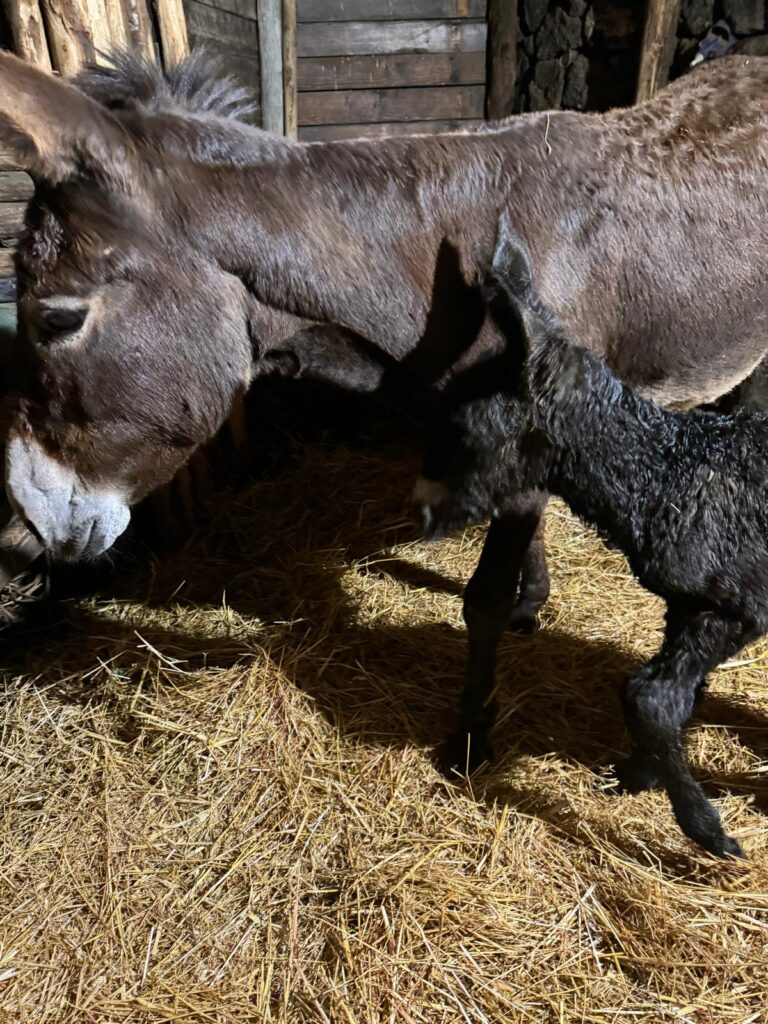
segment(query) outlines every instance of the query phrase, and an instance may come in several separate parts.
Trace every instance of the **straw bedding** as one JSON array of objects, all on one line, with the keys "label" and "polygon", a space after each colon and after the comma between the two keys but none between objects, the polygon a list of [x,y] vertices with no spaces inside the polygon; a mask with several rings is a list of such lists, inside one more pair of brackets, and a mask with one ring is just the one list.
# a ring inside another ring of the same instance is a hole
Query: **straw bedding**
[{"label": "straw bedding", "polygon": [[0,1021],[54,1024],[316,1022],[327,1024],[668,1021],[733,1024],[768,1020],[768,829],[762,815],[768,799],[764,754],[768,740],[768,643],[759,644],[716,674],[689,739],[693,762],[751,860],[746,865],[717,863],[692,848],[679,834],[663,794],[613,799],[600,791],[599,771],[626,750],[619,697],[627,672],[659,642],[662,609],[633,583],[622,560],[554,504],[547,519],[554,592],[537,636],[506,638],[501,662],[498,764],[469,788],[445,782],[429,760],[433,745],[447,733],[465,656],[459,595],[480,551],[481,530],[431,546],[417,541],[406,500],[416,463],[393,454],[313,446],[298,466],[226,497],[184,551],[121,575],[93,597],[62,602],[53,627],[33,627],[6,648],[2,711],[2,814],[0,872]]}]

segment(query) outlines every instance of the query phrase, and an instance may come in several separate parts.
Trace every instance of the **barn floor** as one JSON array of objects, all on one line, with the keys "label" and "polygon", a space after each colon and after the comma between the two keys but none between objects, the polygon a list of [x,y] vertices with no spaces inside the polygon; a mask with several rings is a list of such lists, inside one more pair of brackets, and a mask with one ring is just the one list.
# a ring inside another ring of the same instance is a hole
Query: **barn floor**
[{"label": "barn floor", "polygon": [[67,605],[68,626],[55,641],[33,633],[3,679],[0,892],[0,1021],[9,1024],[324,1022],[328,1024],[668,1021],[732,1024],[768,1021],[768,853],[766,749],[768,745],[768,642],[717,673],[690,738],[691,757],[751,861],[746,865],[716,863],[682,840],[663,795],[610,799],[599,791],[594,773],[625,750],[618,693],[629,669],[659,641],[660,607],[632,582],[622,561],[555,505],[547,518],[554,593],[537,636],[506,639],[502,661],[497,765],[470,790],[447,784],[429,762],[433,743],[445,735],[460,683],[464,649],[459,593],[480,551],[481,532],[431,546],[417,542],[406,499],[416,466],[384,455],[314,447],[300,468],[237,493],[183,551],[136,572],[109,593]]}]

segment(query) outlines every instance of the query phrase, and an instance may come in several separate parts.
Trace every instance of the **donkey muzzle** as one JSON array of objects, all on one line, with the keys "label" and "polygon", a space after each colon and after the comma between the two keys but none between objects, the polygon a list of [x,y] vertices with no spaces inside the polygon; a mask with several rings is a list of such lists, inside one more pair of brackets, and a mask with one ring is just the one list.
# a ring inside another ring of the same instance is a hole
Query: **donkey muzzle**
[{"label": "donkey muzzle", "polygon": [[125,530],[130,519],[130,511],[122,495],[115,490],[91,488],[72,470],[49,455],[37,442],[30,438],[13,435],[8,441],[6,449],[6,483],[8,498],[14,509],[54,559],[69,561],[94,558],[106,551]]}]

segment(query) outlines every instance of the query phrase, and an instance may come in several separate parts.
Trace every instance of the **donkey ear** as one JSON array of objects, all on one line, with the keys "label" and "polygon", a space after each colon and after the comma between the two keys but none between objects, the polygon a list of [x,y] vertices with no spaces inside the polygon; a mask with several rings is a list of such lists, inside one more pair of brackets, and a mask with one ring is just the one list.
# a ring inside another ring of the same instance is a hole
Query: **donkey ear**
[{"label": "donkey ear", "polygon": [[87,170],[104,176],[120,184],[125,183],[128,177],[130,161],[130,141],[121,127],[98,103],[67,82],[32,66],[5,51],[0,56],[0,139],[22,166],[35,177],[54,183],[62,180],[79,170]]}]

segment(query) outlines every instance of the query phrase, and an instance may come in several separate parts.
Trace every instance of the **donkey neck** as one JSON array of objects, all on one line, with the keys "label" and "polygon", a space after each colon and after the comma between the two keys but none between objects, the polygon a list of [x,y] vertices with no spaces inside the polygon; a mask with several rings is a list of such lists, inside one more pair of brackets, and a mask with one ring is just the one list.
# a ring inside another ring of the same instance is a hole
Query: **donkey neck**
[{"label": "donkey neck", "polygon": [[[432,333],[437,344],[450,346],[452,336],[479,334],[483,319],[478,284],[481,267],[490,254],[499,209],[508,207],[527,237],[556,212],[560,196],[567,203],[567,161],[547,161],[541,117],[519,118],[505,129],[468,134],[312,145],[287,145],[248,165],[195,169],[200,188],[178,190],[187,232],[227,270],[237,275],[261,302],[309,320],[335,323],[359,334],[401,361]],[[543,211],[530,184],[545,175],[559,184],[551,189],[550,207]]]}]

